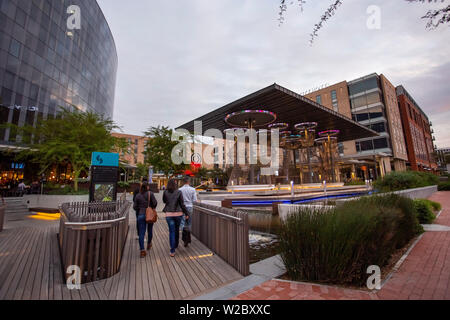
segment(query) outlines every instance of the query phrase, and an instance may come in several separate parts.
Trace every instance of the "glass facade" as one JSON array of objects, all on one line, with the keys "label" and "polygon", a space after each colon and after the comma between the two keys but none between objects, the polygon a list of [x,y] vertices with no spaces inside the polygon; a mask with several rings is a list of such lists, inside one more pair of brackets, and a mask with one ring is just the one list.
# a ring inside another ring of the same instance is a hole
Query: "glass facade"
[{"label": "glass facade", "polygon": [[[103,13],[95,0],[0,0],[0,123],[27,124],[33,125],[38,119],[45,119],[57,116],[58,107],[95,112],[111,119],[113,115],[116,75],[118,60],[114,40]],[[67,21],[72,15],[66,11],[70,5],[80,6],[81,28],[76,30],[67,30]],[[17,138],[14,132],[0,129],[0,143],[14,143]]]},{"label": "glass facade", "polygon": [[[384,107],[381,84],[378,76],[376,74],[349,83],[349,90],[352,115],[353,120],[360,122],[367,127],[381,134],[388,136],[388,130],[385,106]],[[356,148],[357,152],[364,152],[373,153],[381,151],[387,151],[391,148],[388,137],[382,137],[369,140],[356,141]]]}]

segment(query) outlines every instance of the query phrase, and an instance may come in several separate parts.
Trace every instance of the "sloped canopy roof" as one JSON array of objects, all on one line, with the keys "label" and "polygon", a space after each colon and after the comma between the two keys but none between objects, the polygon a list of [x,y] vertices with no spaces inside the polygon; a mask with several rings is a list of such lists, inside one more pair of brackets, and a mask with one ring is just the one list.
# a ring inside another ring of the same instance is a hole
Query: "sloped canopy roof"
[{"label": "sloped canopy roof", "polygon": [[179,127],[194,132],[194,121],[202,121],[203,133],[209,129],[217,129],[222,131],[230,127],[224,120],[226,116],[231,113],[243,110],[249,110],[260,109],[270,111],[277,114],[277,118],[276,122],[285,122],[291,125],[290,131],[295,124],[303,122],[318,122],[317,132],[334,129],[341,130],[337,140],[340,142],[370,137],[378,136],[378,133],[358,123],[347,117],[325,107],[277,84],[272,85],[217,109],[201,117],[186,123]]}]

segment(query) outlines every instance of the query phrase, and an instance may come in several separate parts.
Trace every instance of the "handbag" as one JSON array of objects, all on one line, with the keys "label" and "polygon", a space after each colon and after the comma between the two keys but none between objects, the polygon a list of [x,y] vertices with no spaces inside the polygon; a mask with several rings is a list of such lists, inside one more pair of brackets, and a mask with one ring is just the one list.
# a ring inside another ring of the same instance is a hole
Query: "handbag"
[{"label": "handbag", "polygon": [[158,216],[157,215],[157,211],[154,209],[150,207],[150,202],[151,194],[149,191],[148,196],[148,206],[146,209],[146,222],[149,223],[156,223],[157,221]]}]

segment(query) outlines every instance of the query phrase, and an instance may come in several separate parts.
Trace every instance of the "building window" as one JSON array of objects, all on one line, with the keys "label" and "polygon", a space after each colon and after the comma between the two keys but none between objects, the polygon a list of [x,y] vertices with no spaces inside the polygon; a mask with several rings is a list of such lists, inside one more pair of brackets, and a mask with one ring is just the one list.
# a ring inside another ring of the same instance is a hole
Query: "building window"
[{"label": "building window", "polygon": [[21,45],[18,41],[13,38],[11,40],[10,47],[9,51],[11,55],[16,56],[14,57],[19,58],[20,54],[20,51]]},{"label": "building window", "polygon": [[337,101],[337,95],[336,90],[332,90],[334,91],[331,91],[331,98],[333,102],[336,101]]},{"label": "building window", "polygon": [[322,100],[321,95],[317,95],[316,98],[316,102],[320,104],[322,104]]},{"label": "building window", "polygon": [[380,139],[375,139],[373,140],[374,148],[377,149],[383,149],[388,148],[388,143],[387,138],[378,138]]},{"label": "building window", "polygon": [[370,125],[370,129],[371,129],[379,133],[384,132],[386,132],[386,127],[384,122],[379,122],[381,123],[372,124]]}]

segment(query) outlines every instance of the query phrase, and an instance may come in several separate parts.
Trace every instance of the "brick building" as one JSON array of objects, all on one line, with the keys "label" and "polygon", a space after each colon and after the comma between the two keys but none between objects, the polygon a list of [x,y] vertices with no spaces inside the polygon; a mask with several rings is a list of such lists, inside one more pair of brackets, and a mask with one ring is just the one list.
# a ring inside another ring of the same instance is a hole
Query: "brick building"
[{"label": "brick building", "polygon": [[408,152],[408,167],[416,171],[438,171],[438,166],[435,154],[435,149],[433,143],[434,139],[430,121],[426,115],[412,97],[405,89],[402,85],[396,88],[399,109],[401,114],[401,118]]},{"label": "brick building", "polygon": [[346,116],[379,133],[378,137],[345,142],[339,145],[339,151],[341,158],[341,169],[342,179],[357,177],[363,179],[376,179],[393,170],[400,171],[406,170],[406,162],[408,158],[398,106],[395,86],[384,76],[374,73],[348,82],[344,81],[304,95],[309,99],[313,100],[334,111]]},{"label": "brick building", "polygon": [[129,142],[130,146],[129,147],[128,154],[123,152],[120,156],[120,160],[130,166],[134,167],[138,164],[143,164],[145,160],[145,151],[146,147],[145,146],[148,138],[141,136],[127,134],[117,133],[113,133],[112,136],[125,139]]}]

